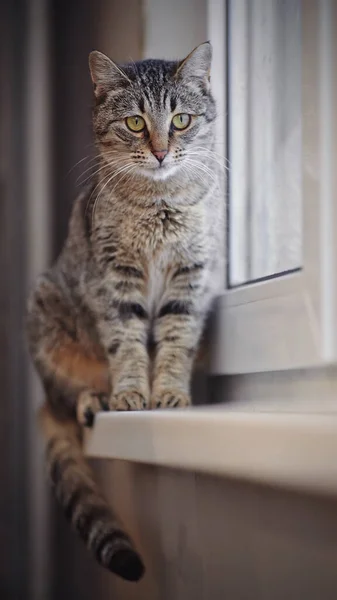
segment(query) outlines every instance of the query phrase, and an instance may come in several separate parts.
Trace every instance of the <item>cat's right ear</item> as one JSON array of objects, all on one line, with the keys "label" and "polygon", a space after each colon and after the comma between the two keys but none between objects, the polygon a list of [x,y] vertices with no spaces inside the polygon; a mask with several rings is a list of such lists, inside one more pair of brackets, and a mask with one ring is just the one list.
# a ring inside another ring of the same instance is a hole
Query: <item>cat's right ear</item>
[{"label": "cat's right ear", "polygon": [[131,82],[123,70],[105,55],[102,52],[94,51],[89,54],[89,66],[92,80],[94,87],[94,92],[96,97],[99,97],[104,94],[113,89],[117,89],[123,87]]}]

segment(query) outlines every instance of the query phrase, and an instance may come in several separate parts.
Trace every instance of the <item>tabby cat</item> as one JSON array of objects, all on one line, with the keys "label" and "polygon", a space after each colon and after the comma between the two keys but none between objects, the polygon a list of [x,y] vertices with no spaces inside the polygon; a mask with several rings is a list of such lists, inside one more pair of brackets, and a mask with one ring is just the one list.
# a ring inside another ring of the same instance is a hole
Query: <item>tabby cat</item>
[{"label": "tabby cat", "polygon": [[49,470],[57,498],[70,521],[101,564],[127,580],[138,580],[145,569],[133,545],[99,492],[81,450],[82,426],[92,426],[95,413],[102,410],[138,410],[189,406],[191,374],[206,318],[221,281],[222,200],[217,175],[217,154],[214,149],[216,108],[210,89],[211,45],[207,42],[198,47],[183,61],[146,60],[119,66],[99,52],[92,52],[89,61],[95,96],[93,123],[98,155],[90,185],[74,203],[66,242],[55,265],[40,277],[28,302],[28,335],[31,354],[45,389],[46,401],[39,416],[46,439]]}]

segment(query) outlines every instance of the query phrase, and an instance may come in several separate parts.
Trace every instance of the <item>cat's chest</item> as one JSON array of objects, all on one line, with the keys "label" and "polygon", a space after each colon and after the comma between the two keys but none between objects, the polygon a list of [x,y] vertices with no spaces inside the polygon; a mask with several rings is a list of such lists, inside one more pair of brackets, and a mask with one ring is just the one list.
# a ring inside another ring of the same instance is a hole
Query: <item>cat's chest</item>
[{"label": "cat's chest", "polygon": [[147,308],[150,315],[153,316],[163,297],[168,283],[169,260],[169,256],[167,252],[162,252],[155,256],[150,256],[148,264],[148,268],[147,287],[146,294]]},{"label": "cat's chest", "polygon": [[[183,244],[184,240],[188,234],[190,228],[188,216],[183,211],[162,206],[164,207],[154,207],[137,215],[133,221],[129,219],[128,226],[128,235],[130,240],[132,240],[132,244],[153,253],[159,252],[164,255],[166,250],[169,246],[177,244]],[[162,262],[162,259],[156,262]]]}]

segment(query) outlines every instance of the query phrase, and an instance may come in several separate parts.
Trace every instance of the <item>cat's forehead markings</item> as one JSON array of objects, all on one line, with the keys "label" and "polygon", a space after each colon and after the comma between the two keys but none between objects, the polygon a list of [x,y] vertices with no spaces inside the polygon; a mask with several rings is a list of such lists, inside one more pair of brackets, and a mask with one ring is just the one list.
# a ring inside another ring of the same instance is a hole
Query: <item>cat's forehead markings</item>
[{"label": "cat's forehead markings", "polygon": [[163,90],[163,105],[166,106],[167,104],[169,92],[167,85]]},{"label": "cat's forehead markings", "polygon": [[170,106],[172,114],[176,109],[177,105],[177,100],[175,96],[171,96],[170,99]]},{"label": "cat's forehead markings", "polygon": [[165,89],[157,93],[157,97],[153,97],[151,103],[148,100],[144,93],[143,99],[138,104],[143,116],[146,121],[150,121],[158,124],[161,120],[163,124],[168,119],[170,123],[172,113],[175,112],[178,105],[178,100],[175,96],[171,97],[169,90]]}]

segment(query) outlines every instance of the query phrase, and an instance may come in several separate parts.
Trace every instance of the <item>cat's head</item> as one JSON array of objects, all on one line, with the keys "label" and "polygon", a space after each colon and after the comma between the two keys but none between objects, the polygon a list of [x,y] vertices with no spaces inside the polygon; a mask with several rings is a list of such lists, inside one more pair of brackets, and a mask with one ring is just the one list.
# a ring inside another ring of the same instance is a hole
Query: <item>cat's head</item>
[{"label": "cat's head", "polygon": [[212,48],[210,43],[206,42],[198,47],[182,61],[146,60],[121,66],[117,65],[104,55],[95,51],[90,54],[89,62],[96,100],[94,111],[94,130],[100,150],[112,167],[126,173],[133,172],[155,179],[164,179],[173,175],[180,169],[195,171],[212,143],[215,115],[215,103],[210,90],[210,75]]}]

